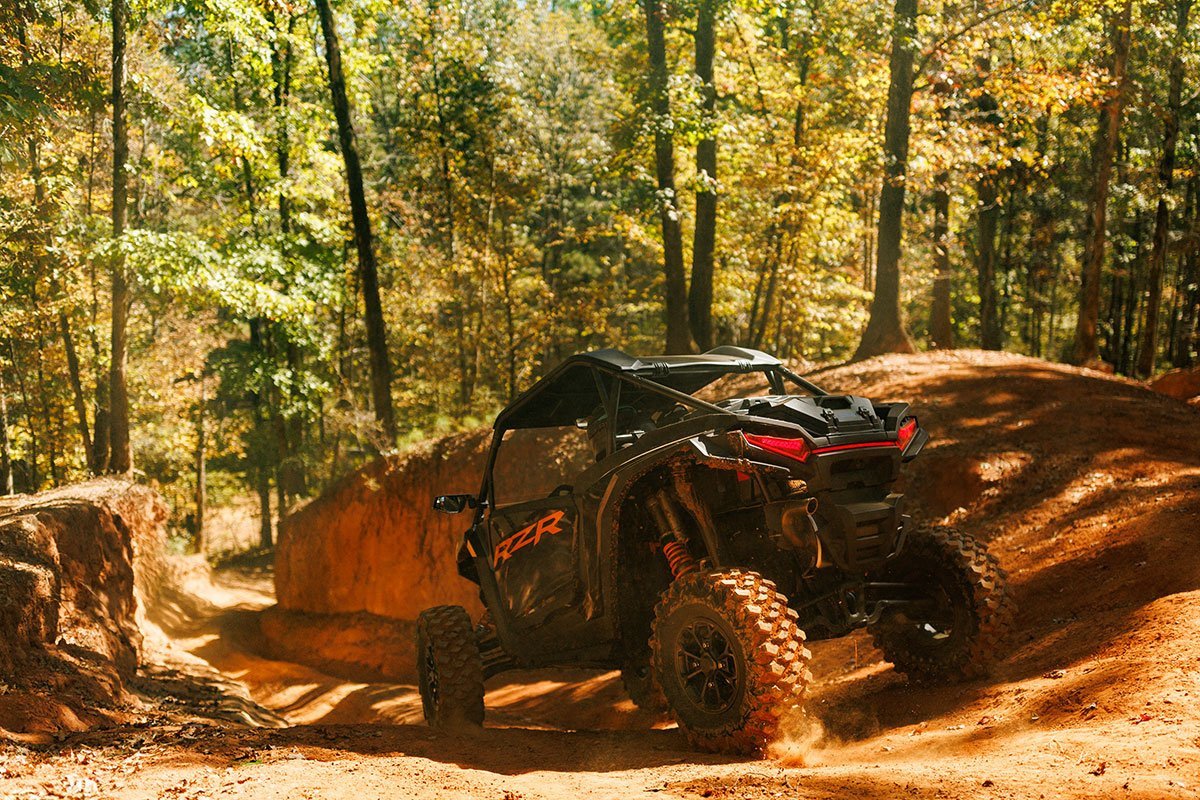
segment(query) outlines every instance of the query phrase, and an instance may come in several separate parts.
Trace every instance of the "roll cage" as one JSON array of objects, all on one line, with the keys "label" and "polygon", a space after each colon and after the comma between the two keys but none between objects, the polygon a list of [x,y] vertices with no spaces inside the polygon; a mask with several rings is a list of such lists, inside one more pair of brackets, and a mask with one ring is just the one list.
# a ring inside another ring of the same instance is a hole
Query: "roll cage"
[{"label": "roll cage", "polygon": [[786,394],[786,381],[817,397],[828,393],[787,368],[776,358],[758,350],[723,345],[700,355],[659,356],[652,359],[640,359],[610,348],[570,357],[516,399],[497,416],[479,500],[486,499],[496,453],[506,431],[524,428],[563,427],[594,417],[599,410],[605,423],[606,451],[612,453],[618,450],[621,412],[627,409],[647,416],[668,411],[677,405],[723,415],[736,415],[732,411],[694,396],[702,389],[729,375],[762,373],[775,394]]}]

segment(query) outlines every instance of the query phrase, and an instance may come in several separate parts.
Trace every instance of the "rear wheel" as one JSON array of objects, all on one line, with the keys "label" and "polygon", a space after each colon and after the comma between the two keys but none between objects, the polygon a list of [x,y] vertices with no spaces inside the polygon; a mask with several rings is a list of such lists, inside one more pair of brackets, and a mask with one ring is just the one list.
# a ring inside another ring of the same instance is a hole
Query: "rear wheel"
[{"label": "rear wheel", "polygon": [[810,655],[804,645],[805,637],[783,595],[770,582],[754,572],[733,571],[690,574],[674,581],[657,608],[652,645],[656,675],[672,714],[692,744],[703,750],[739,753],[761,753],[776,736],[784,720],[799,709],[810,677],[807,666]]},{"label": "rear wheel", "polygon": [[911,609],[900,607],[888,613],[869,629],[876,645],[897,670],[917,681],[963,680],[985,675],[999,655],[1001,642],[1011,629],[1015,608],[1007,587],[1007,575],[984,545],[969,535],[950,527],[919,528],[909,536],[902,554],[881,574],[882,579],[927,587],[929,599]]},{"label": "rear wheel", "polygon": [[421,612],[417,625],[417,661],[419,685],[425,719],[431,727],[453,727],[466,724],[481,725],[484,717],[484,681],[482,661],[476,640],[474,626],[467,612],[461,606],[440,606]]}]

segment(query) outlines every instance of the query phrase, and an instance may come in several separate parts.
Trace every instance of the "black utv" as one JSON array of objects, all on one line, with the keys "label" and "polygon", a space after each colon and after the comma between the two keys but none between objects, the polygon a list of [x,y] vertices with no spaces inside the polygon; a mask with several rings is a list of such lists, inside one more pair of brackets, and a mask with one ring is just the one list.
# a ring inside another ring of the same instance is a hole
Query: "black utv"
[{"label": "black utv", "polygon": [[571,356],[498,415],[479,494],[443,495],[433,501],[437,510],[474,514],[457,558],[460,575],[478,584],[487,612],[476,622],[458,605],[423,611],[418,624],[418,673],[425,717],[432,726],[483,722],[484,678],[515,667],[580,666],[620,669],[631,698],[643,707],[669,710],[695,747],[748,754],[762,751],[800,704],[810,678],[806,640],[839,637],[866,626],[886,658],[915,681],[948,681],[973,677],[985,671],[1013,617],[1004,572],[982,543],[953,529],[913,527],[894,488],[902,463],[915,458],[929,438],[907,405],[826,393],[763,352],[722,346],[701,355],[633,357],[612,349]]}]

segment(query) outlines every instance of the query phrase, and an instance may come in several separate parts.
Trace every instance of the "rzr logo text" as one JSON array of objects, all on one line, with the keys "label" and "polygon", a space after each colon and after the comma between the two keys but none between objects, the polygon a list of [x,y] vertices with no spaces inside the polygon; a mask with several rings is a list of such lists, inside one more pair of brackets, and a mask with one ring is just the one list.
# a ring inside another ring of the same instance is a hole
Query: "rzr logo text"
[{"label": "rzr logo text", "polygon": [[514,553],[530,545],[536,545],[545,534],[555,535],[563,532],[561,521],[565,512],[561,510],[556,510],[503,540],[496,547],[494,555],[494,566],[498,566],[512,557]]}]

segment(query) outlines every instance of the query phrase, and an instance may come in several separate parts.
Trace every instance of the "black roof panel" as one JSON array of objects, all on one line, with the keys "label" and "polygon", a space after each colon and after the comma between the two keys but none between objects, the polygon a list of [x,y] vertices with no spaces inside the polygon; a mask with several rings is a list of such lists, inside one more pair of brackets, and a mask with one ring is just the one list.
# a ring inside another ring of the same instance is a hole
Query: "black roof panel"
[{"label": "black roof panel", "polygon": [[[501,412],[494,423],[497,429],[530,428],[569,425],[591,414],[602,405],[601,384],[604,374],[628,374],[648,379],[663,386],[690,395],[728,374],[766,371],[779,366],[779,360],[761,351],[729,346],[723,346],[698,355],[634,357],[615,349],[604,349],[569,357]],[[623,383],[620,404],[647,411],[674,406],[675,400],[650,388]]]}]

